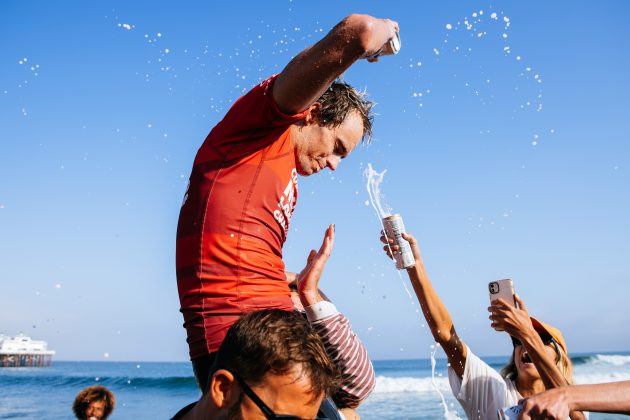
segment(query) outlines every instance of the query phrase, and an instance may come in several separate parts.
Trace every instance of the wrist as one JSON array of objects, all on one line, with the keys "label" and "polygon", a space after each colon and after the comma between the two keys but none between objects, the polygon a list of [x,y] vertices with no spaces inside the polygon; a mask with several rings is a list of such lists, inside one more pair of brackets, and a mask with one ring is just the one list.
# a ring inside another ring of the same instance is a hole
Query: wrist
[{"label": "wrist", "polygon": [[576,403],[576,402],[571,392],[569,392],[569,387],[564,386],[566,387],[563,387],[559,388],[560,392],[560,398],[566,405],[569,409],[569,411],[575,411],[580,409]]},{"label": "wrist", "polygon": [[305,308],[320,302],[324,300],[320,294],[316,291],[300,291],[299,294],[300,301]]},{"label": "wrist", "polygon": [[531,358],[538,360],[539,356],[542,357],[545,353],[544,349],[545,345],[540,337],[536,331],[532,328],[525,331],[518,329],[513,333],[507,332],[511,335],[515,337],[521,342],[525,349],[529,351]]}]

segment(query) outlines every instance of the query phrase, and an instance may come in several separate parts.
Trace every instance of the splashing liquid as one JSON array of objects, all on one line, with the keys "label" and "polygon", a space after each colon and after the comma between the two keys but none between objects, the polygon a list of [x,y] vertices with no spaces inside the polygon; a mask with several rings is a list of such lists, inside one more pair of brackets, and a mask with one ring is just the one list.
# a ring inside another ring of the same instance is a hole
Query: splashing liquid
[{"label": "splashing liquid", "polygon": [[436,362],[435,355],[437,350],[440,346],[438,342],[433,346],[433,350],[431,353],[431,382],[434,388],[438,393],[441,399],[441,403],[443,407],[444,411],[444,417],[446,420],[450,420],[461,419],[455,411],[450,411],[447,404],[443,394],[438,387],[435,378],[435,372]]},{"label": "splashing liquid", "polygon": [[[385,204],[385,209],[382,207],[380,185],[382,182],[387,169],[379,173],[373,169],[369,162],[367,168],[364,173],[367,179],[367,189],[371,204],[377,214],[380,223],[385,233],[385,229],[383,223],[384,218],[392,214],[391,208]],[[447,420],[462,420],[455,411],[450,411],[443,395],[439,389],[435,380],[435,367],[436,365],[435,354],[439,345],[437,342],[431,354],[432,379],[431,382],[434,388],[439,394],[444,411],[444,418]],[[395,269],[405,290],[411,301],[412,306],[416,304],[404,280],[400,271]]]},{"label": "splashing liquid", "polygon": [[[364,173],[367,179],[367,185],[366,185],[368,193],[372,206],[376,212],[384,233],[385,229],[382,219],[392,214],[391,208],[386,205],[384,210],[381,200],[380,184],[382,183],[385,174],[387,170],[384,170],[379,173],[372,168],[371,163],[369,163]],[[400,270],[396,270],[399,277],[400,281],[410,300],[413,307],[415,304],[413,298],[401,273]],[[389,252],[393,255],[390,248]],[[391,239],[386,236],[386,239]]]}]

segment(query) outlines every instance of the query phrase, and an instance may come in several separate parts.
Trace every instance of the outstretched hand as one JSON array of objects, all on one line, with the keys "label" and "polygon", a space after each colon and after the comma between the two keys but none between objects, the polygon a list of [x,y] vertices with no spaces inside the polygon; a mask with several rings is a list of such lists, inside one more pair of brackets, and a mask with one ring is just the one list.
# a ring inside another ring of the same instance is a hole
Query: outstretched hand
[{"label": "outstretched hand", "polygon": [[318,290],[318,286],[320,278],[326,263],[332,251],[334,243],[334,225],[330,225],[326,230],[322,244],[319,251],[311,250],[308,257],[306,266],[297,276],[297,285],[301,303],[305,307],[310,306],[318,302],[325,300]]},{"label": "outstretched hand", "polygon": [[492,314],[488,317],[492,322],[491,327],[497,331],[504,331],[515,337],[522,337],[525,332],[533,328],[527,309],[524,303],[517,294],[514,294],[514,300],[519,307],[515,307],[503,299],[493,300],[487,310]]}]

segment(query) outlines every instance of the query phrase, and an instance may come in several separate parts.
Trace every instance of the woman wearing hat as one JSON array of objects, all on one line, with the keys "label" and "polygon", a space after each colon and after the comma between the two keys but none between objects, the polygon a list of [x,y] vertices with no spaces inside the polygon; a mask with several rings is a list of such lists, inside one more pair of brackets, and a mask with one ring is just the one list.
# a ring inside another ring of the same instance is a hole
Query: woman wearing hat
[{"label": "woman wearing hat", "polygon": [[[522,300],[515,294],[514,299],[518,307],[509,304],[503,300],[493,301],[489,308],[491,325],[496,331],[505,331],[511,336],[514,348],[510,361],[502,370],[500,374],[476,356],[458,336],[449,313],[435,291],[425,270],[418,245],[414,237],[408,233],[402,236],[411,244],[416,266],[406,269],[426,320],[436,341],[443,347],[449,363],[449,380],[453,393],[470,419],[497,419],[499,410],[516,405],[522,399],[551,388],[572,384],[572,366],[564,339],[559,330],[528,315],[527,310]],[[380,239],[385,244],[384,249],[391,259],[391,253],[399,251],[399,247],[389,238],[389,245],[383,234]],[[570,418],[584,418],[582,413],[574,412]]]}]

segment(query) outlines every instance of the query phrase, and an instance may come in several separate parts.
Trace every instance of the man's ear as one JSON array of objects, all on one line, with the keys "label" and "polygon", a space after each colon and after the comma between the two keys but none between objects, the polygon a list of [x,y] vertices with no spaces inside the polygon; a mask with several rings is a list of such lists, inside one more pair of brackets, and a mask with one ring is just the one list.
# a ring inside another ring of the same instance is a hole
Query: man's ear
[{"label": "man's ear", "polygon": [[238,401],[240,393],[238,385],[233,374],[227,370],[223,369],[219,369],[213,374],[208,392],[212,401],[216,408],[221,409],[227,409],[233,406]]},{"label": "man's ear", "polygon": [[305,121],[306,125],[316,124],[320,123],[318,118],[321,107],[321,104],[318,102],[314,102],[307,110],[307,115],[306,113]]}]

